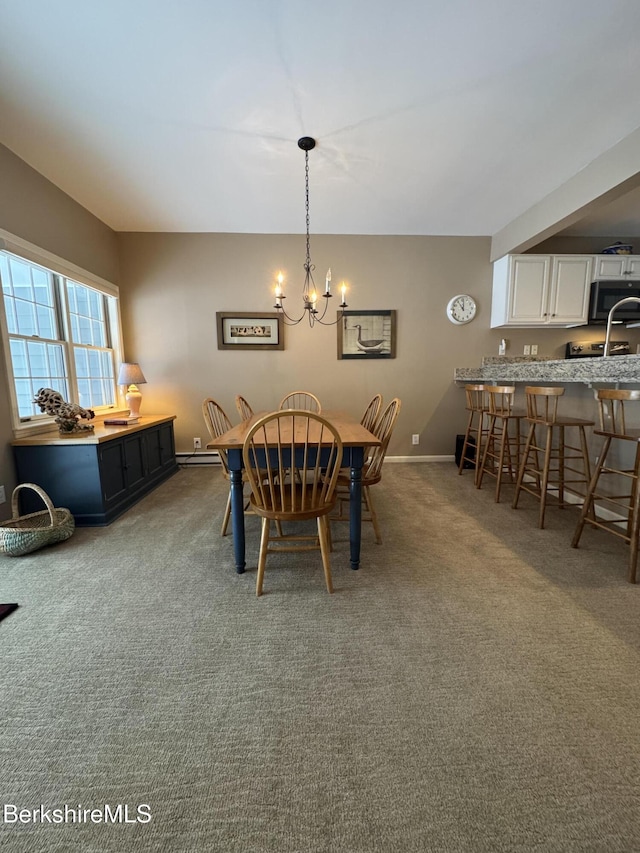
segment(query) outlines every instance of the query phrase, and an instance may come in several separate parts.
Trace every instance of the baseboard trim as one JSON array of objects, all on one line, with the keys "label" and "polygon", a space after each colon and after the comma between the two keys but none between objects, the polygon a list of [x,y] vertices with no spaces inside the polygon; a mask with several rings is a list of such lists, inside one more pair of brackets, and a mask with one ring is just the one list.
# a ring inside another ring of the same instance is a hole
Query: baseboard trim
[{"label": "baseboard trim", "polygon": [[179,466],[192,465],[221,465],[219,454],[215,451],[207,451],[203,452],[188,453],[182,452],[176,453],[176,460]]},{"label": "baseboard trim", "polygon": [[[220,465],[219,453],[212,451],[191,453],[181,452],[176,453],[176,460],[179,465]],[[397,456],[385,458],[385,463],[412,463],[435,462],[455,462],[454,455],[426,455],[424,456]]]},{"label": "baseboard trim", "polygon": [[412,463],[435,462],[451,462],[455,461],[454,455],[426,455],[424,456],[395,456],[391,457],[387,456],[385,459],[385,463]]}]

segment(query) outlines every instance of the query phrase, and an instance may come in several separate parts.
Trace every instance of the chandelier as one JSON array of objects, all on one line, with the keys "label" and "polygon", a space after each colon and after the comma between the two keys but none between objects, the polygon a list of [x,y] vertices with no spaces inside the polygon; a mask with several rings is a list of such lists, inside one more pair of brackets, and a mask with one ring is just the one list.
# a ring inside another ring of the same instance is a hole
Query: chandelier
[{"label": "chandelier", "polygon": [[[318,323],[325,325],[335,325],[340,318],[333,321],[324,320],[332,296],[331,289],[331,269],[327,271],[325,282],[325,290],[322,297],[325,301],[321,314],[318,308],[318,296],[313,276],[313,271],[316,267],[311,263],[310,250],[310,239],[309,228],[310,224],[309,207],[309,151],[315,147],[316,143],[312,137],[303,137],[298,140],[298,145],[305,153],[305,200],[306,222],[306,256],[304,264],[305,275],[302,293],[303,306],[301,314],[297,318],[288,314],[283,305],[283,301],[286,297],[283,291],[283,275],[279,271],[275,291],[275,303],[274,308],[281,312],[285,323],[289,325],[295,325],[301,322],[306,316],[311,327]],[[345,300],[346,286],[343,281],[341,285],[341,302],[339,307],[343,309],[348,306]]]}]

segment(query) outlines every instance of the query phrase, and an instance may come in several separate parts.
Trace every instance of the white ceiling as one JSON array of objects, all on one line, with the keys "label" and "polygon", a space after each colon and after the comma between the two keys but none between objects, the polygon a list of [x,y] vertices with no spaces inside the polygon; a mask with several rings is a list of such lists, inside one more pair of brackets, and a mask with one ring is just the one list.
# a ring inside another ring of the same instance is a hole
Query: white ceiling
[{"label": "white ceiling", "polygon": [[304,231],[304,154],[295,144],[301,135],[315,136],[319,145],[310,153],[311,229],[314,233],[492,235],[640,126],[640,3],[636,0],[329,0],[316,4],[275,0],[0,0],[0,141],[115,230],[293,233]]}]

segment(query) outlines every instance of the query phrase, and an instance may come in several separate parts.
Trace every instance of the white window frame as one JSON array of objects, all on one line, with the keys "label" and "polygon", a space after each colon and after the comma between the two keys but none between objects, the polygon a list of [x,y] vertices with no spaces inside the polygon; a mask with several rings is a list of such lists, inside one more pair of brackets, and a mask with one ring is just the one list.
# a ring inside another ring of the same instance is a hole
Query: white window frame
[{"label": "white window frame", "polygon": [[[127,407],[123,403],[121,390],[117,384],[119,364],[123,361],[122,327],[120,313],[120,298],[118,286],[87,271],[64,259],[0,229],[0,250],[9,252],[28,262],[39,265],[62,277],[115,298],[115,302],[109,299],[109,322],[111,333],[111,346],[114,356],[114,405],[94,408],[96,416],[111,414]],[[12,422],[14,439],[52,428],[52,419],[48,414],[35,415],[28,420],[20,419],[13,375],[8,326],[5,312],[4,297],[0,301],[0,327],[6,367],[6,379],[10,397]],[[79,402],[75,398],[77,388],[73,355],[73,343],[67,330],[68,314],[64,319],[61,342],[67,351],[67,382],[73,399],[68,402]]]}]

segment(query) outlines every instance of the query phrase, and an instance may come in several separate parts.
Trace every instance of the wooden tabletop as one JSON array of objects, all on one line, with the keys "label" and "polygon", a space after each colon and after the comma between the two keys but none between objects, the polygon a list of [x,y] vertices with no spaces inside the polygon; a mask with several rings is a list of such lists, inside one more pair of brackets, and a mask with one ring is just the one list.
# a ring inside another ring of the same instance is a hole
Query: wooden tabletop
[{"label": "wooden tabletop", "polygon": [[[358,420],[341,412],[333,411],[322,411],[321,416],[333,424],[336,428],[345,447],[354,446],[380,446],[380,440],[374,435],[363,427]],[[254,414],[250,419],[242,422],[206,445],[208,449],[228,450],[242,447],[247,434],[252,426],[260,419],[270,413],[265,411]],[[267,444],[271,445],[270,434],[273,433],[273,446],[277,444],[275,423],[267,426]],[[292,422],[285,420],[280,422],[282,439],[286,442],[291,441],[291,434],[286,432],[286,425]],[[304,437],[301,433],[300,440]]]}]

